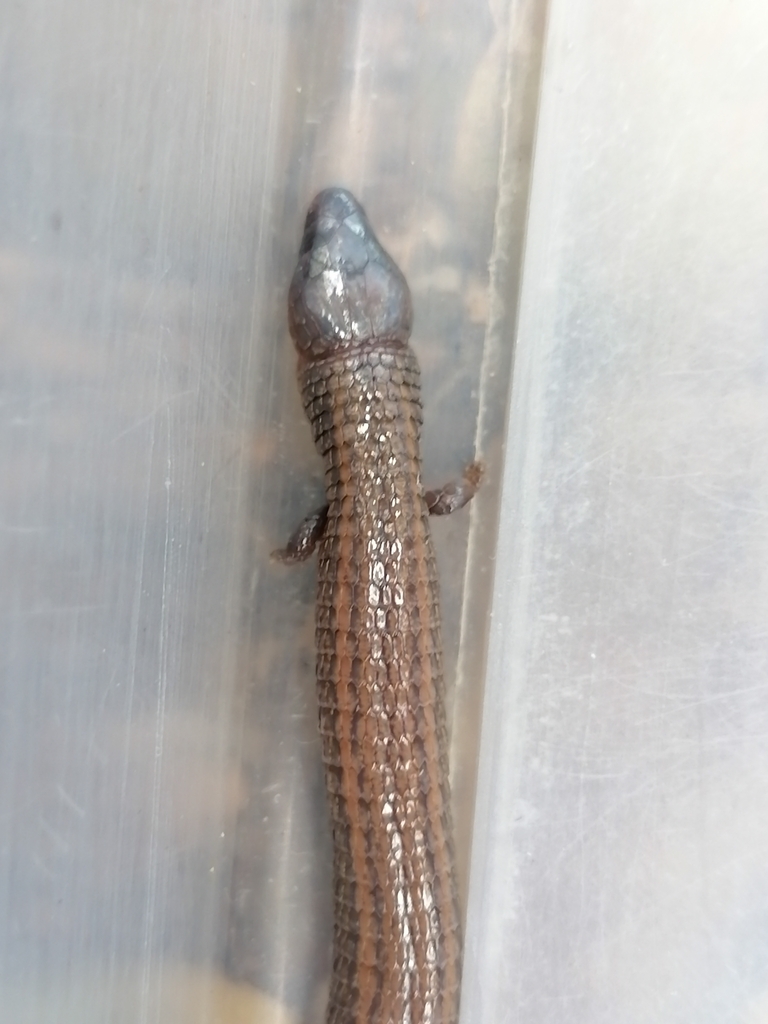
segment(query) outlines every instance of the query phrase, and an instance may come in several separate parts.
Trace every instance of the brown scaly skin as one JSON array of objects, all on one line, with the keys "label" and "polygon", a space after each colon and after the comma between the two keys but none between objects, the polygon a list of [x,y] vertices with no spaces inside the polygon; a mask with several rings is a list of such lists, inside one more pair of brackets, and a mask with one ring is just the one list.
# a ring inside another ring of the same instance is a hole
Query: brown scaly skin
[{"label": "brown scaly skin", "polygon": [[457,1024],[461,963],[461,933],[456,891],[448,768],[438,584],[428,515],[449,513],[470,500],[482,475],[479,464],[470,465],[461,484],[424,494],[419,443],[422,415],[418,363],[408,343],[412,319],[410,293],[402,273],[380,246],[358,202],[344,189],[327,189],[310,206],[289,298],[289,324],[299,355],[298,375],[306,412],[325,467],[327,505],[308,516],[277,558],[297,562],[319,547],[316,629],[319,718],[334,844],[334,942],[327,1024]]}]

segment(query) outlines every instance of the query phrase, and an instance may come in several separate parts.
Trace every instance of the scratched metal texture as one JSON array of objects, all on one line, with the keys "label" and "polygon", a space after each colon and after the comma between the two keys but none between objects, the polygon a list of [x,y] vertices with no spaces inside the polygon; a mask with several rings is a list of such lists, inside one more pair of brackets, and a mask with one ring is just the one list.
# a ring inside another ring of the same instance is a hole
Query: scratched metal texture
[{"label": "scratched metal texture", "polygon": [[763,2],[668,3],[664,0],[553,0],[549,13],[507,445],[470,890],[463,997],[466,1023],[523,1024],[764,1024],[768,1019],[768,377],[768,9]]},{"label": "scratched metal texture", "polygon": [[331,859],[314,678],[315,564],[285,570],[268,559],[323,492],[322,470],[295,385],[295,358],[286,327],[286,297],[307,201],[320,186],[342,183],[358,194],[411,285],[416,319],[413,342],[423,370],[425,484],[436,487],[457,475],[479,446],[488,464],[488,481],[470,513],[444,518],[433,529],[441,581],[461,899],[465,901],[501,443],[512,349],[508,325],[517,290],[489,301],[489,259],[516,273],[522,236],[543,24],[544,0],[447,0],[443,3],[305,0],[29,0],[4,3],[0,20],[0,1017],[18,1024],[113,1024],[299,1021],[322,1015],[330,961]]}]

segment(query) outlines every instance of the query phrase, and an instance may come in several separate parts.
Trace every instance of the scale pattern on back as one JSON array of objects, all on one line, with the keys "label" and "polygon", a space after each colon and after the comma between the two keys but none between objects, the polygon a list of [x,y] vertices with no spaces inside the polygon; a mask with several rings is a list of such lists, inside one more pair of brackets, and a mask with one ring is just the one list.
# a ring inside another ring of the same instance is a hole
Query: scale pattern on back
[{"label": "scale pattern on back", "polygon": [[329,519],[320,544],[316,631],[319,716],[334,843],[334,947],[328,1024],[455,1024],[458,1016],[461,944],[453,855],[437,575],[421,478],[419,435],[422,420],[418,364],[409,346],[373,343],[362,348],[305,365],[300,374],[304,404],[325,469]]}]

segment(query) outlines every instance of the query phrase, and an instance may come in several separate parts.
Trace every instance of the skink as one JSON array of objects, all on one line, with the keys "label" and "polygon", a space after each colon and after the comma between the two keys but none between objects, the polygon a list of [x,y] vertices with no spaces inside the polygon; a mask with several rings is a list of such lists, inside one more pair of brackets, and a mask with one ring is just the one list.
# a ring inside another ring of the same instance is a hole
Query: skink
[{"label": "skink", "polygon": [[316,628],[319,719],[334,847],[334,909],[333,960],[327,1024],[457,1024],[462,947],[454,864],[438,584],[428,516],[457,510],[473,496],[482,474],[479,462],[468,467],[462,481],[432,493],[423,490],[419,442],[422,417],[419,367],[409,343],[412,321],[411,295],[404,276],[378,242],[361,206],[348,191],[336,188],[321,191],[310,206],[289,295],[289,326],[298,354],[298,380],[316,445],[324,461],[327,504],[307,517],[277,557],[286,562],[303,560],[319,547]]}]

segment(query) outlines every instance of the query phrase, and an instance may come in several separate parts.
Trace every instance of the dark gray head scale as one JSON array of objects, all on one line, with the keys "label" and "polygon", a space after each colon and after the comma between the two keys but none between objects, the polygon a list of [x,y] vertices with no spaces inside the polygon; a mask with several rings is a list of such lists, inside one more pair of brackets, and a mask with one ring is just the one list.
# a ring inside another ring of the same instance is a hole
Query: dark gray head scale
[{"label": "dark gray head scale", "polygon": [[311,362],[358,348],[381,343],[406,346],[412,326],[412,306],[409,288],[402,273],[379,243],[361,206],[347,190],[331,187],[317,194],[308,211],[297,265],[290,288],[288,308],[290,330],[301,359]]}]

